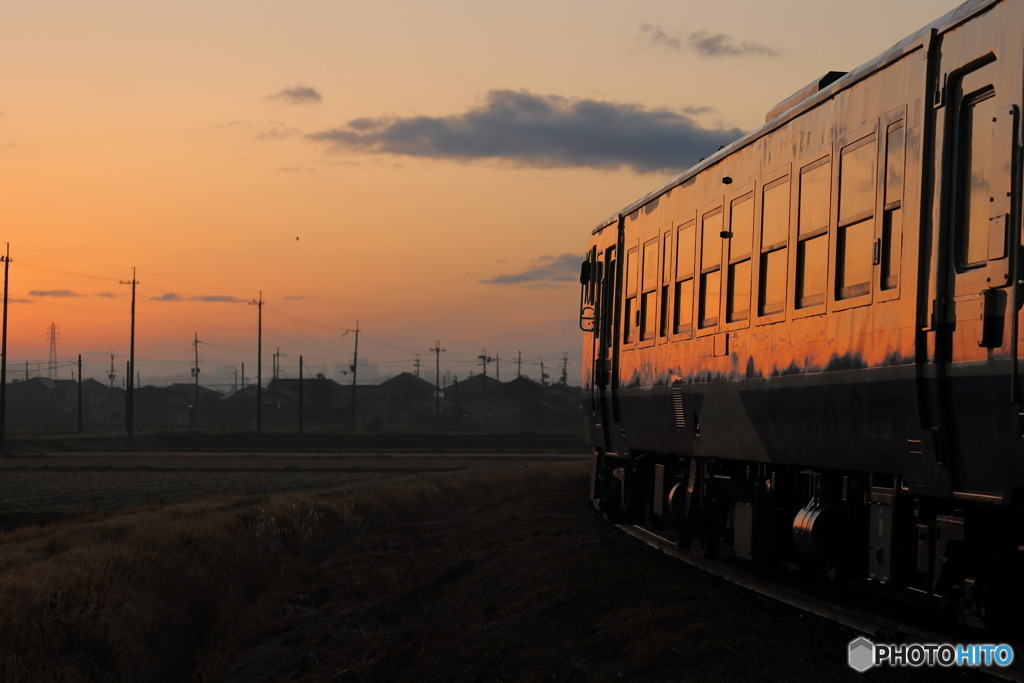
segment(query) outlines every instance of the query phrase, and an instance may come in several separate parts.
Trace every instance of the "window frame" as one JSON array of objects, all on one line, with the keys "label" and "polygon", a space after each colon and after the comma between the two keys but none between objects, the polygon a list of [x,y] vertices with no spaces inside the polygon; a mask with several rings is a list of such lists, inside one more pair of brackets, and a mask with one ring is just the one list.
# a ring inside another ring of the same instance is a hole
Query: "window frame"
[{"label": "window frame", "polygon": [[[674,235],[673,265],[671,286],[672,290],[672,303],[670,321],[669,339],[674,341],[692,339],[695,328],[696,293],[697,259],[698,250],[696,241],[698,228],[696,211],[691,211],[673,222],[672,230]],[[688,228],[692,230],[691,257],[690,268],[686,278],[680,276],[679,250],[681,242],[680,237],[681,233]],[[679,295],[681,284],[687,281],[691,282],[689,322],[686,327],[681,329],[678,324],[677,308],[681,302]]]},{"label": "window frame", "polygon": [[[826,298],[831,300],[831,310],[838,311],[872,304],[878,267],[874,262],[874,255],[880,230],[879,221],[879,198],[882,191],[880,164],[885,162],[883,145],[879,143],[879,123],[877,119],[837,139],[835,158],[839,160],[833,167],[833,204],[831,211],[832,238],[829,247],[829,272],[826,278],[828,285]],[[863,221],[871,221],[868,230],[871,242],[870,263],[870,274],[863,292],[843,298],[839,297],[839,255],[841,231]],[[862,212],[840,221],[842,181],[842,162],[844,154],[859,150],[866,145],[874,145],[874,185],[869,212]]]},{"label": "window frame", "polygon": [[[757,257],[753,265],[752,284],[756,284],[756,290],[752,296],[752,305],[755,309],[754,316],[757,325],[772,324],[785,321],[790,310],[792,274],[793,237],[795,228],[795,193],[793,189],[792,164],[787,164],[765,175],[766,180],[758,187],[755,196],[755,219],[754,252]],[[763,313],[761,306],[763,285],[762,272],[766,255],[778,251],[785,251],[783,259],[786,267],[781,310]],[[788,191],[786,196],[787,212],[787,220],[785,228],[785,240],[768,244],[764,244],[764,197],[766,192],[784,184],[788,184]]]},{"label": "window frame", "polygon": [[[639,315],[639,324],[636,331],[636,340],[638,348],[645,348],[653,345],[658,337],[658,314],[660,309],[658,305],[661,272],[660,267],[661,234],[660,230],[653,236],[648,235],[639,242],[639,264],[636,293],[637,299],[637,311]],[[645,279],[648,267],[648,255],[653,255],[654,261],[653,268],[652,286],[648,288]],[[645,331],[650,315],[654,316],[650,336],[645,336]],[[653,250],[649,253],[648,248],[653,246]]]},{"label": "window frame", "polygon": [[[959,275],[984,269],[988,261],[987,256],[978,262],[966,263],[963,251],[963,241],[965,225],[965,209],[970,200],[965,198],[964,191],[972,185],[969,181],[965,181],[964,177],[970,170],[965,163],[970,142],[974,136],[974,127],[967,124],[974,120],[968,115],[968,111],[979,104],[990,100],[997,105],[997,93],[991,71],[980,69],[964,76],[961,82],[962,93],[955,115],[955,143],[954,186],[951,195],[953,202],[952,212],[954,231],[952,247],[952,261],[954,272]],[[963,85],[971,80],[977,80],[984,85],[969,84],[970,90]],[[980,73],[981,78],[970,78]]]},{"label": "window frame", "polygon": [[[879,142],[880,152],[876,225],[877,229],[876,240],[878,244],[878,263],[875,267],[873,282],[876,303],[900,298],[905,267],[907,212],[909,205],[907,198],[909,185],[907,175],[908,164],[907,155],[909,147],[910,130],[906,104],[887,113],[883,118],[879,130]],[[888,214],[894,210],[899,210],[901,214],[899,252],[896,262],[899,269],[895,285],[885,289],[883,279],[885,263],[885,231]],[[889,168],[889,132],[901,127],[903,131],[903,151],[901,163],[902,185],[899,199],[890,200],[886,197]]]},{"label": "window frame", "polygon": [[[836,210],[836,166],[832,146],[830,144],[807,156],[796,168],[791,179],[796,181],[796,187],[792,190],[793,200],[791,207],[791,252],[789,259],[792,276],[788,284],[787,308],[791,308],[793,319],[824,314],[831,299],[829,293],[833,276],[831,267],[833,243],[831,227],[834,223]],[[825,287],[822,302],[802,306],[798,306],[797,295],[799,255],[801,243],[823,236],[825,240],[825,254],[826,260]],[[812,231],[805,235],[800,235],[800,212],[803,174],[826,164],[829,165],[829,190],[827,194],[829,205],[827,224]]]},{"label": "window frame", "polygon": [[[720,236],[725,227],[726,213],[723,197],[709,203],[699,211],[698,223],[699,229],[697,236],[696,269],[694,274],[695,284],[695,297],[693,314],[695,333],[697,338],[718,333],[721,329],[724,321],[723,247],[724,239]],[[719,277],[718,306],[718,314],[711,325],[701,326],[701,307],[705,276],[717,272]],[[711,242],[718,248],[718,259],[717,266],[706,268],[702,267],[704,260],[704,235],[707,219],[720,214],[722,223],[717,236],[712,236]]]},{"label": "window frame", "polygon": [[[722,229],[729,233],[729,237],[723,239],[722,278],[723,299],[720,311],[720,318],[723,325],[723,329],[727,331],[749,327],[755,312],[754,262],[757,225],[757,207],[755,185],[751,183],[738,189],[727,201],[728,211]],[[747,293],[748,305],[746,317],[730,321],[732,289],[731,285],[733,267],[745,261],[748,263]],[[733,221],[735,207],[747,201],[751,202],[750,207],[751,221],[749,239],[745,253],[734,257],[734,246]]]},{"label": "window frame", "polygon": [[674,278],[673,266],[674,262],[674,253],[673,226],[670,222],[660,230],[661,259],[658,301],[658,315],[656,335],[659,344],[667,342],[671,334],[672,324],[672,294]]},{"label": "window frame", "polygon": [[633,271],[639,271],[640,257],[639,247],[637,239],[627,240],[624,247],[625,253],[623,257],[622,318],[620,330],[622,349],[632,349],[637,343],[639,339],[638,325],[635,324],[636,315],[639,311],[638,300],[638,272],[631,272],[630,256],[635,254],[635,264],[632,268]]}]

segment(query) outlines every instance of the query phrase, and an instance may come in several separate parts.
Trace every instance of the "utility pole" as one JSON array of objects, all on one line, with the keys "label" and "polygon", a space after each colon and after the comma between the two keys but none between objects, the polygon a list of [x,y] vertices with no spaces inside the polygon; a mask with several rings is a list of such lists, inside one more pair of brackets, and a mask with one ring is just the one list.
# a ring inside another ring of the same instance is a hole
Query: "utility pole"
[{"label": "utility pole", "polygon": [[538,356],[540,368],[541,368],[541,386],[547,386],[546,378],[548,377],[545,371],[544,358]]},{"label": "utility pole", "polygon": [[568,373],[567,369],[568,363],[568,355],[567,353],[563,355],[563,364],[561,383],[563,385],[567,385],[567,381]]},{"label": "utility pole", "polygon": [[494,359],[486,354],[486,350],[484,350],[482,354],[478,356],[478,360],[480,361],[483,369],[483,376],[486,377],[487,375],[487,364],[493,361]]},{"label": "utility pole", "polygon": [[82,373],[82,357],[79,353],[77,364],[78,373],[77,410],[77,422],[78,432],[83,432],[82,407],[82,394],[83,390]]},{"label": "utility pole", "polygon": [[418,379],[420,376],[420,371],[421,363],[420,356],[417,352],[414,362],[415,371],[415,375]]},{"label": "utility pole", "polygon": [[521,350],[517,352],[517,378],[521,377],[522,355]]},{"label": "utility pole", "polygon": [[481,362],[483,369],[483,378],[482,382],[483,392],[485,395],[487,391],[487,364],[494,360],[486,354],[486,350],[484,350],[482,354],[478,358]]},{"label": "utility pole", "polygon": [[441,352],[445,352],[446,350],[440,347],[440,342],[438,338],[435,342],[435,347],[428,349],[435,354],[435,369],[436,375],[435,384],[435,419],[439,419],[440,412],[439,405],[439,400],[441,392],[439,364],[439,356]]},{"label": "utility pole", "polygon": [[196,332],[194,336],[194,340],[193,344],[194,348],[194,366],[192,369],[192,375],[195,381],[195,394],[193,408],[194,424],[198,426],[199,418],[199,379],[200,369],[198,363],[198,344],[200,343]]},{"label": "utility pole", "polygon": [[494,359],[496,366],[496,380],[500,383],[500,359],[501,361],[500,355],[495,355]]},{"label": "utility pole", "polygon": [[114,382],[116,378],[115,365],[114,367],[115,359],[115,355],[113,349],[111,352],[111,361],[110,370],[108,376],[110,383],[110,388],[113,389],[114,387]]},{"label": "utility pole", "polygon": [[355,330],[349,329],[345,330],[345,336],[350,332],[354,332],[355,336],[353,359],[353,364],[351,365],[352,379],[351,414],[350,420],[351,422],[351,430],[354,431],[356,426],[356,386],[357,374],[358,352],[359,322],[357,319]]},{"label": "utility pole", "polygon": [[0,444],[4,443],[6,431],[6,377],[7,355],[8,309],[8,281],[10,260],[9,253],[9,243],[7,243],[6,254],[3,258],[4,264],[3,318],[2,323],[2,341],[0,341]]},{"label": "utility pole", "polygon": [[131,282],[120,281],[120,284],[131,285],[132,289],[131,301],[130,354],[127,369],[126,402],[126,429],[130,439],[133,435],[134,428],[133,399],[134,380],[135,374],[135,326],[136,304],[136,287],[138,283],[136,279],[136,268],[132,267],[133,274]]},{"label": "utility pole", "polygon": [[249,304],[258,306],[258,330],[257,373],[257,431],[261,431],[262,427],[262,308],[264,304],[262,297],[262,291],[260,290],[258,299],[252,300]]},{"label": "utility pole", "polygon": [[281,353],[279,347],[276,347],[276,351],[273,357],[273,364],[272,377],[273,375],[272,388],[273,422],[276,429],[278,426],[278,381],[280,374],[280,359],[282,355],[287,355]]},{"label": "utility pole", "polygon": [[298,376],[299,390],[299,418],[298,429],[300,436],[303,431],[303,356],[299,355],[299,372]]}]

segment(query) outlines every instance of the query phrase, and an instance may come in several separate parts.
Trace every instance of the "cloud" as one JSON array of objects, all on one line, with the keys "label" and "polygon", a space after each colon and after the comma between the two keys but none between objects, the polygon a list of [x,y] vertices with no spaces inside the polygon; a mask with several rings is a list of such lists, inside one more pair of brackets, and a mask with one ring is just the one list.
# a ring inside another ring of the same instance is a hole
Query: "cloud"
[{"label": "cloud", "polygon": [[573,167],[606,168],[630,167],[639,172],[685,168],[743,135],[739,129],[704,129],[685,112],[645,108],[637,104],[537,95],[525,91],[495,90],[488,93],[482,106],[460,113],[439,117],[361,118],[350,121],[346,126],[309,134],[306,138],[331,144],[332,149],[458,160],[498,159],[530,167]]},{"label": "cloud", "polygon": [[118,293],[106,292],[100,292],[95,295],[102,298],[115,298],[120,295],[116,294]]},{"label": "cloud", "polygon": [[761,44],[748,42],[736,43],[732,37],[720,33],[714,34],[703,30],[693,32],[681,37],[670,34],[658,25],[642,24],[640,28],[640,38],[653,46],[672,51],[690,50],[704,57],[761,56],[774,57],[782,55],[784,51]]},{"label": "cloud", "polygon": [[285,126],[274,125],[274,126],[256,135],[256,140],[280,140],[294,138],[302,133],[297,129]]},{"label": "cloud", "polygon": [[28,296],[43,297],[66,298],[81,297],[84,295],[68,290],[32,290],[28,292]]},{"label": "cloud", "polygon": [[265,101],[297,105],[318,104],[322,102],[322,96],[315,88],[307,86],[299,85],[300,86],[287,87],[272,95],[265,96]]},{"label": "cloud", "polygon": [[190,297],[189,301],[195,301],[213,303],[221,303],[225,302],[230,303],[245,303],[247,300],[227,295],[207,295],[205,296]]},{"label": "cloud", "polygon": [[499,275],[490,279],[481,280],[481,283],[502,285],[517,284],[529,284],[535,286],[541,285],[548,286],[555,284],[578,281],[579,274],[582,257],[572,254],[567,253],[557,256],[546,255],[537,258],[530,268],[518,273]]},{"label": "cloud", "polygon": [[244,303],[246,300],[227,295],[211,295],[184,297],[178,294],[172,292],[168,292],[159,296],[150,297],[154,301],[176,302],[183,301],[189,301],[209,303],[220,303],[224,302],[233,303]]},{"label": "cloud", "polygon": [[315,300],[315,297],[311,297],[298,295],[292,295],[288,296],[283,297],[284,300],[295,301],[311,300]]}]

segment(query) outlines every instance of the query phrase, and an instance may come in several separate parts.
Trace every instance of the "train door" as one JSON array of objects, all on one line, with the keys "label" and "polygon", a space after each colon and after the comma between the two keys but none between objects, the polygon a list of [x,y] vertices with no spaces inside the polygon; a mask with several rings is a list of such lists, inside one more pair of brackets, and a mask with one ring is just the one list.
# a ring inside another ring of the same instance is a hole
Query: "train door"
[{"label": "train door", "polygon": [[1013,180],[1019,114],[1020,74],[1011,78],[1012,65],[1020,65],[1007,55],[998,58],[992,50],[992,36],[982,33],[983,22],[968,23],[943,37],[935,102],[937,185],[936,293],[932,313],[937,379],[935,383],[944,448],[954,472],[954,485],[959,491],[997,494],[1001,486],[997,473],[1003,470],[997,444],[1010,442],[1006,430],[1018,428],[1015,408],[1011,404],[1011,382],[1016,373],[1016,297],[1011,286],[1015,281],[1016,253],[1020,238],[1014,211]]},{"label": "train door", "polygon": [[612,232],[612,240],[603,239],[600,232],[589,253],[584,268],[587,275],[581,281],[583,288],[581,295],[581,328],[588,333],[584,351],[590,380],[587,384],[590,390],[589,408],[593,418],[594,437],[601,442],[596,444],[608,450],[613,448],[609,424],[614,420],[612,396],[614,370],[616,298],[616,257],[617,249]]}]

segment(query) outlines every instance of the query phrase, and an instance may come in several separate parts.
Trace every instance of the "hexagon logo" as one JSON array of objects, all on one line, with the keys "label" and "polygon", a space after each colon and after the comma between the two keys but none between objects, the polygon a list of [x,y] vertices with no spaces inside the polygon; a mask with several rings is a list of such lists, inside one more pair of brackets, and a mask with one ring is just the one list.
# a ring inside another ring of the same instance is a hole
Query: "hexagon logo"
[{"label": "hexagon logo", "polygon": [[862,673],[871,668],[874,664],[874,643],[863,636],[849,642],[848,651],[848,663],[850,667],[858,672]]}]

